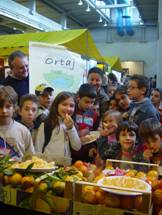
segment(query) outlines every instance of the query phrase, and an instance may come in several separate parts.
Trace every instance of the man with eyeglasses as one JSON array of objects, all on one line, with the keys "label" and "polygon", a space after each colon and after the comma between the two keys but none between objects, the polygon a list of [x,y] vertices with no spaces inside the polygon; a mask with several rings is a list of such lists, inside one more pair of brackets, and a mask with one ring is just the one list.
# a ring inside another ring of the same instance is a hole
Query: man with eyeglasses
[{"label": "man with eyeglasses", "polygon": [[136,74],[131,77],[130,78],[128,82],[127,91],[129,97],[132,102],[131,102],[129,111],[128,112],[128,116],[129,120],[135,122],[138,126],[144,120],[149,118],[153,118],[156,120],[160,120],[160,117],[158,112],[151,102],[149,98],[147,97],[147,93],[149,89],[149,82],[148,78],[142,75],[138,75]]},{"label": "man with eyeglasses", "polygon": [[18,95],[18,99],[20,99],[20,97],[28,93],[29,93],[29,72],[28,68],[29,64],[27,56],[22,52],[20,51],[16,51],[12,53],[11,53],[8,58],[8,64],[10,68],[10,70],[7,77],[3,80],[1,82],[2,85],[6,86],[8,85],[14,88],[14,89]]}]

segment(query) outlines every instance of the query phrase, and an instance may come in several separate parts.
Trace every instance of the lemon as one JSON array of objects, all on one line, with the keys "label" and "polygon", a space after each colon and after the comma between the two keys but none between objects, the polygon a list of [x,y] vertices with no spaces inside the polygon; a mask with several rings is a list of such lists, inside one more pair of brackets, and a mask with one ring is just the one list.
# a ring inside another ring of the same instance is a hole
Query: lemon
[{"label": "lemon", "polygon": [[52,183],[52,188],[55,193],[60,196],[63,196],[64,194],[65,186],[65,182],[61,181],[57,181]]},{"label": "lemon", "polygon": [[14,173],[16,174],[12,175],[10,179],[10,183],[14,186],[21,184],[22,176],[20,173]]}]

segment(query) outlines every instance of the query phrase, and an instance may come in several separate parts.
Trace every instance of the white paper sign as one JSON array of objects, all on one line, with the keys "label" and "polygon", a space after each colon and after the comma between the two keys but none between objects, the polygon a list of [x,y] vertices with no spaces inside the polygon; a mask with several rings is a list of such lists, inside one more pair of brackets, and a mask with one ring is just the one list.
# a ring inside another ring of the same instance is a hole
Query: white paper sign
[{"label": "white paper sign", "polygon": [[83,75],[85,71],[86,66],[86,62],[82,59],[80,55],[67,50],[65,47],[61,46],[53,45],[45,43],[30,42],[29,47],[29,60],[30,82],[30,93],[34,93],[36,86],[42,83],[46,83],[49,86],[53,87],[55,96],[60,92],[65,90],[72,92],[77,92],[78,88],[83,82]]}]

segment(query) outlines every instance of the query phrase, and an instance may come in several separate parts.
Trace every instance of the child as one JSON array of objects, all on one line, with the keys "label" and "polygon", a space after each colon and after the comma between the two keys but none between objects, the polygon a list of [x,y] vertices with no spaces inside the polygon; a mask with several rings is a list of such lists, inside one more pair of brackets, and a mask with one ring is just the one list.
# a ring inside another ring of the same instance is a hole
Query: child
[{"label": "child", "polygon": [[19,109],[19,114],[21,118],[19,122],[26,126],[30,131],[32,135],[33,141],[34,143],[36,130],[37,129],[39,125],[37,125],[35,121],[35,117],[37,113],[39,102],[38,103],[38,98],[33,94],[27,94],[23,96],[22,96],[20,100]]},{"label": "child", "polygon": [[[86,84],[82,84],[79,89],[77,95],[77,102],[75,114],[75,124],[82,143],[86,143],[88,140],[86,135],[89,134],[90,131],[97,130],[99,123],[99,117],[97,112],[93,110],[93,105],[95,101],[95,99],[97,95],[96,90],[94,86],[87,83]],[[73,163],[76,159],[77,160],[89,161],[90,163],[91,159],[89,156],[89,150],[95,145],[90,144],[88,145],[86,145],[82,146],[81,150],[76,152],[76,151],[72,153]]]},{"label": "child", "polygon": [[117,102],[121,112],[124,113],[125,113],[129,110],[130,104],[130,100],[127,94],[127,92],[126,87],[122,86],[121,86],[117,88],[114,94],[114,96]]},{"label": "child", "polygon": [[119,108],[116,100],[114,96],[113,96],[110,98],[109,105],[108,109],[111,110],[118,110]]},{"label": "child", "polygon": [[160,120],[159,114],[155,107],[152,104],[149,98],[146,97],[147,93],[149,89],[149,83],[148,78],[142,75],[134,75],[129,79],[128,84],[128,95],[129,97],[132,101],[128,114],[129,118],[128,119],[134,122],[138,125],[144,120],[152,117],[156,120]]},{"label": "child", "polygon": [[[116,133],[116,137],[118,142],[120,146],[120,151],[116,158],[118,159],[132,161],[132,160],[136,160],[137,162],[137,155],[140,150],[140,146],[139,148],[137,141],[138,133],[138,127],[134,122],[126,121],[122,121],[119,125],[117,130]],[[141,159],[140,157],[139,160]]]},{"label": "child", "polygon": [[71,93],[63,91],[56,96],[51,106],[49,115],[47,119],[47,123],[51,130],[51,134],[48,142],[46,144],[45,135],[45,128],[44,130],[45,123],[43,122],[39,127],[36,139],[35,148],[37,152],[43,152],[46,154],[52,154],[54,158],[56,156],[71,158],[71,154],[70,149],[71,148],[75,150],[79,150],[81,147],[81,143],[76,128],[74,127],[74,123],[71,117],[72,116],[74,112],[75,106],[74,100]]},{"label": "child", "polygon": [[153,88],[151,92],[150,98],[152,103],[155,107],[159,113],[160,115],[160,122],[162,126],[162,89],[160,88]]},{"label": "child", "polygon": [[149,118],[149,119],[143,121],[140,126],[139,131],[139,132],[141,139],[145,145],[145,149],[143,153],[143,157],[147,162],[151,162],[156,163],[162,165],[162,144],[161,140],[162,134],[162,129],[161,125],[158,121],[153,118]]},{"label": "child", "polygon": [[36,123],[40,125],[42,121],[43,122],[45,120],[49,113],[49,109],[52,103],[53,99],[53,94],[54,90],[53,88],[49,86],[44,83],[43,83],[39,85],[35,88],[35,93],[39,100],[39,105],[38,110],[35,121],[36,121]]},{"label": "child", "polygon": [[152,103],[159,112],[160,101],[161,103],[162,101],[162,89],[159,88],[155,88],[151,90],[151,93],[150,98]]},{"label": "child", "polygon": [[[114,159],[116,156],[118,152],[118,147],[119,149],[116,138],[116,131],[118,127],[118,123],[122,120],[122,116],[120,112],[111,110],[106,112],[105,112],[102,118],[102,127],[100,130],[100,137],[97,141],[97,145],[99,156],[100,156],[102,160],[110,159]],[[96,159],[98,159],[98,154],[97,157]]]},{"label": "child", "polygon": [[95,100],[94,105],[95,105],[97,110],[100,115],[101,116],[107,109],[109,100],[109,96],[106,94],[104,90],[101,86],[102,86],[102,82],[103,74],[104,74],[100,68],[94,67],[92,68],[88,71],[88,75],[87,80],[88,78],[88,83],[94,86],[95,86],[97,94],[97,96]]},{"label": "child", "polygon": [[26,127],[19,123],[14,120],[13,117],[16,108],[17,100],[18,98],[16,93],[12,87],[8,86],[3,86],[5,87],[0,87],[0,135],[1,139],[0,146],[0,153],[3,154],[9,154],[15,159],[21,159],[25,154],[26,153],[32,154],[35,152],[34,149],[32,140],[31,135],[29,131]]}]

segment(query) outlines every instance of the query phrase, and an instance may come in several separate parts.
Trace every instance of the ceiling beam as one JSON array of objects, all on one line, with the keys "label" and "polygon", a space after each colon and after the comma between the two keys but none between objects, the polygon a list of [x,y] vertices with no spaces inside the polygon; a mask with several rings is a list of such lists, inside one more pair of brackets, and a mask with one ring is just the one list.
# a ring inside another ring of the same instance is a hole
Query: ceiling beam
[{"label": "ceiling beam", "polygon": [[35,12],[34,14],[31,14],[31,9],[25,7],[11,0],[6,0],[4,1],[0,1],[0,15],[4,16],[17,21],[24,24],[32,27],[39,30],[44,31],[60,30],[61,29],[61,25],[39,14]]},{"label": "ceiling beam", "polygon": [[68,17],[78,24],[83,27],[86,27],[84,23],[81,22],[77,19],[68,13],[68,11],[66,11],[57,5],[55,4],[57,3],[54,3],[50,0],[42,0],[43,3],[48,6],[51,7],[59,12],[59,13],[64,14],[66,13],[67,17]]}]

